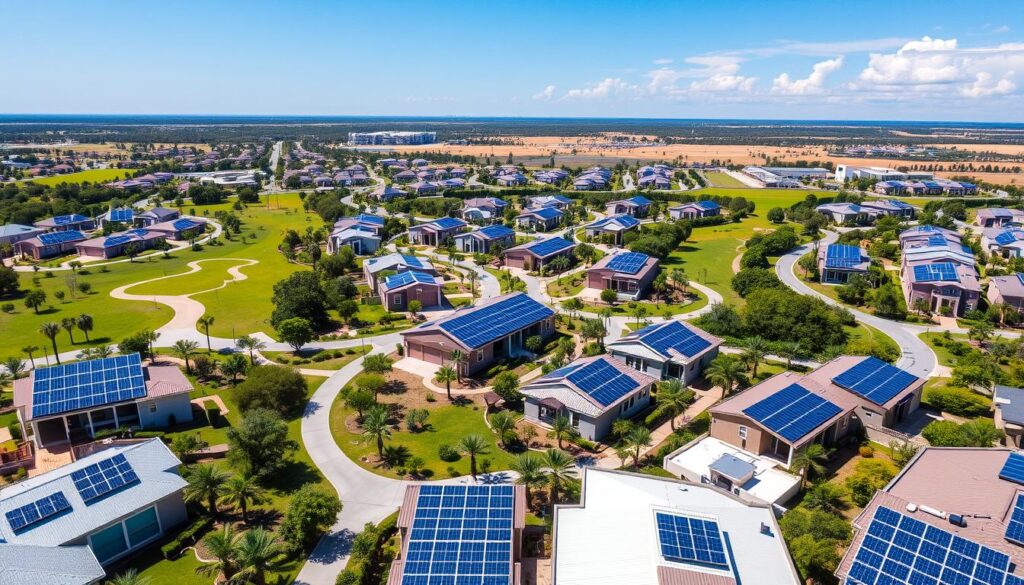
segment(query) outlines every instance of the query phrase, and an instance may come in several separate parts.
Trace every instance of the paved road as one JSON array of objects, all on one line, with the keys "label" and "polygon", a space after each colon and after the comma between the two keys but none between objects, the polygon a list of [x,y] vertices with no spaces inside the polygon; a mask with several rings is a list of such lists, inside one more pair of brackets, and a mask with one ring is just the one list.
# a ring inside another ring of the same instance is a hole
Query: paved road
[{"label": "paved road", "polygon": [[[905,324],[878,317],[847,307],[857,320],[881,331],[893,339],[902,350],[902,355],[897,362],[898,366],[920,377],[929,377],[935,373],[937,366],[937,357],[930,347],[919,338],[917,334],[936,329],[917,325]],[[842,306],[840,303],[812,289],[802,282],[793,270],[800,257],[812,249],[812,244],[805,244],[782,256],[776,264],[776,271],[780,279],[793,290],[802,294],[815,296],[834,306]],[[838,237],[835,232],[825,231],[825,237],[820,241],[823,246],[836,241]]]}]

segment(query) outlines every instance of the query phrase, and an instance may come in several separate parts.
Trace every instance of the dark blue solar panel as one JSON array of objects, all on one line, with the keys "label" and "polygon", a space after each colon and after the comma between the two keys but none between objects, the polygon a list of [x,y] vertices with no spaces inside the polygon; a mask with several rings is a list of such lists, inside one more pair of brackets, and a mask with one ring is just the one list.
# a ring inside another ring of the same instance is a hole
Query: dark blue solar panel
[{"label": "dark blue solar panel", "polygon": [[407,266],[418,267],[423,267],[424,265],[420,258],[413,255],[409,255],[403,254],[401,257]]},{"label": "dark blue solar panel", "polygon": [[461,227],[466,225],[466,223],[460,219],[448,217],[444,217],[433,221],[432,223],[441,229],[451,229]]},{"label": "dark blue solar panel", "polygon": [[506,237],[515,233],[512,229],[502,225],[493,225],[481,229],[479,232],[488,238],[494,239],[504,237]]},{"label": "dark blue solar panel", "polygon": [[385,284],[386,288],[390,289],[411,284],[415,282],[423,284],[436,284],[434,277],[422,272],[414,271],[407,271],[388,276],[385,280]]},{"label": "dark blue solar panel", "polygon": [[455,337],[470,348],[478,348],[531,325],[554,314],[552,309],[534,300],[522,292],[515,295],[496,301],[466,313],[438,323],[439,327]]},{"label": "dark blue solar panel", "polygon": [[832,379],[834,383],[855,393],[879,405],[885,404],[919,379],[911,374],[874,357],[870,356]]},{"label": "dark blue solar panel", "polygon": [[360,214],[356,216],[357,221],[358,220],[365,223],[369,223],[382,226],[385,222],[385,219],[383,217],[367,214]]},{"label": "dark blue solar panel", "polygon": [[603,406],[609,406],[638,388],[639,384],[631,377],[609,363],[606,358],[600,357],[565,375],[567,379],[581,390],[593,398]]},{"label": "dark blue solar panel", "polygon": [[719,526],[716,520],[665,512],[655,512],[659,544],[662,556],[668,561],[692,563],[720,568],[728,568],[728,562]]},{"label": "dark blue solar panel", "polygon": [[545,239],[538,240],[527,247],[531,252],[542,258],[549,256],[556,253],[564,251],[573,247],[573,243],[561,237],[554,237]]},{"label": "dark blue solar panel", "polygon": [[959,281],[954,264],[949,262],[942,262],[938,263],[926,264],[918,265],[913,267],[915,280],[919,282],[948,281]]},{"label": "dark blue solar panel", "polygon": [[656,324],[640,330],[635,333],[640,340],[663,355],[670,355],[670,350],[681,354],[686,357],[693,357],[711,345],[711,342],[695,333],[686,325],[674,320],[664,324]]},{"label": "dark blue solar panel", "polygon": [[55,232],[40,234],[38,237],[40,241],[45,245],[54,245],[68,242],[85,240],[86,236],[79,231],[71,230],[69,231]]},{"label": "dark blue solar panel", "polygon": [[33,387],[32,417],[36,418],[139,398],[147,394],[139,353],[129,355],[85,361],[39,369],[34,374]]},{"label": "dark blue solar panel", "polygon": [[182,218],[174,221],[172,224],[173,228],[178,231],[182,231],[190,229],[193,229],[202,225],[200,223],[187,218]]},{"label": "dark blue solar panel", "polygon": [[59,226],[66,225],[72,223],[77,223],[86,221],[87,217],[77,214],[70,215],[58,216],[53,218],[55,225]]},{"label": "dark blue solar panel", "polygon": [[999,478],[1020,484],[1024,484],[1024,456],[1020,453],[1014,452],[1009,454],[1006,461],[1001,469],[999,473]]},{"label": "dark blue solar panel", "polygon": [[775,433],[792,442],[799,440],[821,425],[842,412],[842,408],[827,400],[814,394],[797,384],[792,384],[747,408],[743,412]]},{"label": "dark blue solar panel", "polygon": [[126,235],[117,235],[108,237],[104,241],[104,247],[111,247],[127,243],[133,240],[131,237]]},{"label": "dark blue solar panel", "polygon": [[17,532],[71,509],[70,505],[63,492],[59,491],[55,493],[28,504],[7,512],[6,517],[12,530]]},{"label": "dark blue solar panel", "polygon": [[118,454],[71,473],[71,478],[82,499],[87,503],[122,488],[139,482],[139,478],[123,454]]},{"label": "dark blue solar panel", "polygon": [[131,222],[134,216],[133,211],[130,209],[121,208],[123,209],[114,209],[110,211],[109,217],[110,221],[124,223]]},{"label": "dark blue solar panel", "polygon": [[825,266],[831,268],[851,268],[857,265],[861,262],[861,251],[859,247],[839,244],[831,244],[826,249]]},{"label": "dark blue solar panel", "polygon": [[716,209],[720,207],[716,202],[709,200],[703,200],[701,201],[697,201],[696,204],[703,209],[708,210]]},{"label": "dark blue solar panel", "polygon": [[650,257],[646,254],[633,252],[629,252],[615,255],[609,260],[607,267],[618,272],[632,274],[636,274],[646,263]]},{"label": "dark blue solar panel", "polygon": [[542,207],[540,208],[527,210],[526,212],[534,214],[546,220],[557,218],[563,215],[562,211],[555,207]]}]

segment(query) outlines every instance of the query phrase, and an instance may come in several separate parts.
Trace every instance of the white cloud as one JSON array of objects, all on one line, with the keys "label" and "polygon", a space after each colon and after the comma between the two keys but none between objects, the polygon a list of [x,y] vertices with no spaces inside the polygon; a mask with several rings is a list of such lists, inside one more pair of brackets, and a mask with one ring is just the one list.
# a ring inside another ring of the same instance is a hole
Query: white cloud
[{"label": "white cloud", "polygon": [[795,95],[808,95],[824,93],[824,83],[828,75],[840,69],[845,59],[841,56],[836,58],[817,63],[813,66],[812,71],[807,78],[791,80],[787,73],[783,73],[774,79],[772,91],[776,93]]},{"label": "white cloud", "polygon": [[617,97],[634,93],[638,90],[638,86],[627,83],[620,78],[611,78],[609,77],[593,85],[583,88],[570,89],[565,96],[566,99],[603,99],[611,97]]},{"label": "white cloud", "polygon": [[735,75],[721,74],[715,74],[705,80],[692,82],[689,87],[691,91],[698,92],[705,92],[712,93],[736,91],[734,92],[750,93],[753,89],[757,79],[756,77],[748,77]]},{"label": "white cloud", "polygon": [[761,57],[771,57],[783,55],[826,56],[853,53],[877,52],[895,49],[906,43],[908,39],[899,37],[887,37],[881,38],[844,41],[808,42],[781,40],[777,45],[747,49],[742,49],[722,52],[728,55],[743,55]]},{"label": "white cloud", "polygon": [[1011,93],[1016,89],[1016,84],[1008,78],[1013,74],[1011,73],[998,81],[994,81],[992,75],[986,72],[980,72],[976,75],[974,83],[963,87],[960,90],[961,95],[972,98],[985,97],[995,95],[1003,95]]},{"label": "white cloud", "polygon": [[553,97],[555,89],[556,89],[555,85],[547,85],[542,91],[532,95],[532,99],[536,100],[545,101],[549,100]]},{"label": "white cloud", "polygon": [[656,65],[667,65],[672,63],[674,59],[666,58],[658,58],[660,59],[656,59],[652,62]]}]

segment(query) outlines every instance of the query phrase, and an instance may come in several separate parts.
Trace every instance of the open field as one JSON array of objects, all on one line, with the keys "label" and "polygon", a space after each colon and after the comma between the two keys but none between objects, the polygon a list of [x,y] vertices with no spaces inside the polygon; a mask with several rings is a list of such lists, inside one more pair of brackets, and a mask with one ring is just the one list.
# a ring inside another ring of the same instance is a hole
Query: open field
[{"label": "open field", "polygon": [[32,178],[30,182],[41,185],[57,185],[63,183],[82,183],[86,182],[97,183],[105,183],[125,178],[134,171],[130,169],[91,169],[78,172],[60,175]]},{"label": "open field", "polygon": [[724,172],[716,171],[711,171],[703,173],[713,187],[726,188],[739,188],[746,189],[750,187],[735,178]]}]

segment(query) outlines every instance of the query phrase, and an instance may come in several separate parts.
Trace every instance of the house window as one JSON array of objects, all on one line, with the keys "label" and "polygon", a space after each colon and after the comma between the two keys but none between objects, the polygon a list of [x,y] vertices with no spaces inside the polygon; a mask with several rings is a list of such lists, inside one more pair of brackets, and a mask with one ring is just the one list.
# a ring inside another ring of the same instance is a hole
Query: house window
[{"label": "house window", "polygon": [[157,411],[157,403],[154,401],[150,401],[148,404],[149,412],[154,415]]},{"label": "house window", "polygon": [[89,535],[90,547],[97,559],[102,563],[117,556],[126,552],[128,548],[122,523],[119,522],[90,536]]},{"label": "house window", "polygon": [[742,426],[739,426],[739,437],[746,440],[747,436],[748,428],[745,426],[740,425]]},{"label": "house window", "polygon": [[135,548],[159,535],[160,533],[160,528],[155,507],[151,507],[125,520],[125,528],[131,547]]},{"label": "house window", "polygon": [[481,349],[476,352],[476,360],[479,362],[483,361],[484,357],[484,353]]},{"label": "house window", "polygon": [[397,306],[401,306],[403,304],[403,300],[402,295],[398,294],[394,294],[396,295],[393,295],[393,304]]},{"label": "house window", "polygon": [[580,414],[570,410],[569,415],[571,426],[578,429],[580,421]]}]

